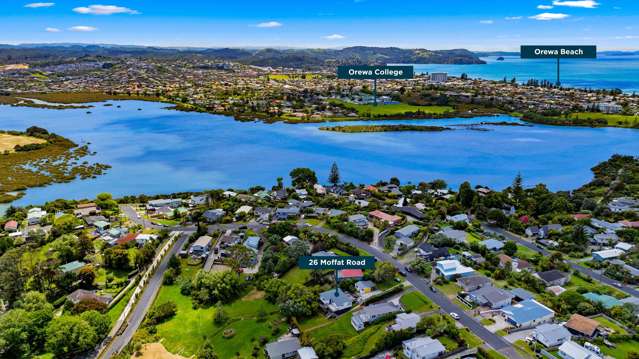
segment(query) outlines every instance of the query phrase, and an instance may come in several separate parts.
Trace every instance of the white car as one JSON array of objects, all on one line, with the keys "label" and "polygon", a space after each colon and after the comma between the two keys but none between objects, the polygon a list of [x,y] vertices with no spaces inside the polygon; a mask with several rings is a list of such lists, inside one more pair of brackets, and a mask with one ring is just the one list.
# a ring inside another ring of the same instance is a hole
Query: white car
[{"label": "white car", "polygon": [[458,320],[460,319],[460,317],[457,313],[453,312],[451,312],[450,315],[453,319]]}]

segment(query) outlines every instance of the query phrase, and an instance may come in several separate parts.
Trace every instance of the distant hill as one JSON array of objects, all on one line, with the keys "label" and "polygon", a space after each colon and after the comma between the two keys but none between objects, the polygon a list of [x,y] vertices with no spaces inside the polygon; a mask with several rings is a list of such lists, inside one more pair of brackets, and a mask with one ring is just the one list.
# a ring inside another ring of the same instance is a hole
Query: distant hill
[{"label": "distant hill", "polygon": [[426,64],[485,64],[476,54],[464,49],[440,50],[387,48],[358,46],[339,49],[277,49],[271,48],[257,49],[217,48],[202,49],[146,47],[138,46],[63,44],[31,44],[29,45],[0,45],[0,63],[33,62],[53,62],[79,58],[94,57],[109,57],[140,56],[164,58],[192,56],[203,57],[225,61],[235,61],[251,65],[279,67],[317,67],[344,64],[376,64],[399,63]]}]

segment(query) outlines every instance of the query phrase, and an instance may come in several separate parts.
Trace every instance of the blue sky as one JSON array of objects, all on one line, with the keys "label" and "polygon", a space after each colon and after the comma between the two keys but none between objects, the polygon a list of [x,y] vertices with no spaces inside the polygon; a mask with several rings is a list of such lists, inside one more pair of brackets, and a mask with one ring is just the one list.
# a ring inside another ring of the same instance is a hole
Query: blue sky
[{"label": "blue sky", "polygon": [[239,47],[340,47],[356,45],[414,47],[433,49],[468,48],[474,50],[515,50],[522,44],[596,44],[601,49],[639,49],[639,1],[635,0],[418,0],[340,0],[290,1],[266,0],[256,1],[184,0],[180,2],[164,0],[42,0],[38,2],[3,0],[0,9],[0,43],[100,43],[166,46]]}]

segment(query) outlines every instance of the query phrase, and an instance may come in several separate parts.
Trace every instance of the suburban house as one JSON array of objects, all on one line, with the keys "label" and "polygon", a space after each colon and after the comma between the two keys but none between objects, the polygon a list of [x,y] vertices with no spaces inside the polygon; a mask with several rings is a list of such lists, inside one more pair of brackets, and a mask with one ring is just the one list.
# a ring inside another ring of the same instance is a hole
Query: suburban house
[{"label": "suburban house", "polygon": [[535,237],[539,235],[539,227],[537,226],[530,226],[525,229],[525,232],[526,236],[531,237]]},{"label": "suburban house", "polygon": [[286,235],[282,240],[288,245],[290,245],[300,240],[298,237],[291,235]]},{"label": "suburban house", "polygon": [[10,220],[6,222],[4,226],[4,230],[8,232],[16,232],[18,229],[18,222],[14,220]]},{"label": "suburban house", "polygon": [[284,208],[277,208],[275,212],[275,219],[280,220],[286,220],[297,217],[300,213],[300,209],[297,207],[288,207]]},{"label": "suburban house", "polygon": [[158,238],[158,235],[154,234],[147,234],[139,233],[141,234],[137,234],[135,239],[138,246],[142,246],[144,245],[148,242],[154,240]]},{"label": "suburban house", "polygon": [[235,215],[245,215],[249,214],[253,211],[253,207],[251,206],[246,205],[242,205],[235,211]]},{"label": "suburban house", "polygon": [[429,261],[434,261],[432,260],[447,258],[449,255],[449,251],[447,247],[440,247],[442,248],[435,247],[430,244],[426,243],[421,243],[416,250],[417,252],[417,256]]},{"label": "suburban house", "polygon": [[459,277],[470,276],[476,273],[474,269],[463,265],[457,260],[443,260],[436,263],[436,271],[445,278],[449,280],[455,278]]},{"label": "suburban house", "polygon": [[503,317],[511,324],[516,327],[531,327],[543,323],[548,322],[554,318],[554,311],[533,299],[529,299],[500,309]]},{"label": "suburban house", "polygon": [[303,347],[299,349],[298,348],[297,354],[298,352],[299,359],[319,359],[319,358],[316,353],[312,347]]},{"label": "suburban house", "polygon": [[491,285],[487,285],[469,293],[468,296],[472,301],[478,305],[488,307],[492,309],[497,309],[505,307],[511,304],[513,296],[510,292],[503,289],[494,287]]},{"label": "suburban house", "polygon": [[446,216],[446,220],[450,222],[464,222],[469,223],[470,221],[469,215],[461,213],[463,214],[459,214],[450,216]]},{"label": "suburban house", "polygon": [[619,242],[613,247],[616,249],[623,250],[621,251],[628,252],[634,248],[634,245],[631,244],[626,242]]},{"label": "suburban house", "polygon": [[395,319],[395,323],[386,328],[390,331],[395,331],[409,329],[415,329],[417,325],[421,319],[421,315],[414,313],[398,313]]},{"label": "suburban house", "polygon": [[612,212],[619,213],[629,211],[639,211],[639,200],[628,197],[621,197],[612,200],[608,205],[608,207]]},{"label": "suburban house", "polygon": [[348,279],[361,280],[364,276],[363,270],[361,269],[342,269],[337,271],[337,280]]},{"label": "suburban house", "polygon": [[572,336],[570,332],[563,326],[558,324],[541,324],[535,328],[532,334],[533,338],[546,347],[555,347],[560,345],[567,341],[571,340]]},{"label": "suburban house", "polygon": [[361,214],[356,214],[348,217],[348,222],[355,224],[358,228],[364,229],[368,228],[369,224],[368,220],[367,220],[366,216],[365,216]]},{"label": "suburban house", "polygon": [[619,241],[619,238],[617,234],[613,233],[598,233],[593,235],[590,241],[591,244],[599,246],[605,246],[613,244]]},{"label": "suburban house", "polygon": [[399,224],[402,220],[401,217],[395,215],[391,215],[381,211],[377,210],[376,210],[369,213],[369,218],[374,221],[379,221],[377,222],[385,223],[392,226]]},{"label": "suburban house", "polygon": [[588,292],[583,294],[585,298],[593,302],[601,303],[606,309],[610,309],[616,306],[620,306],[623,304],[617,299],[609,295],[595,293],[591,292]]},{"label": "suburban house", "polygon": [[73,212],[75,216],[79,217],[83,217],[93,215],[100,213],[100,209],[98,207],[95,203],[81,203],[83,204],[78,204],[76,208]]},{"label": "suburban house", "polygon": [[256,252],[259,250],[260,238],[261,237],[255,236],[249,236],[244,243],[244,244],[247,248],[251,249]]},{"label": "suburban house", "polygon": [[269,343],[265,345],[265,350],[266,354],[269,359],[284,359],[293,358],[297,357],[298,351],[301,347],[300,343],[298,338],[292,337],[294,338],[285,339],[280,341],[274,342]]},{"label": "suburban house", "polygon": [[27,213],[27,220],[29,225],[39,224],[43,218],[47,215],[47,212],[38,207],[34,207],[34,208],[29,209]]},{"label": "suburban house", "polygon": [[551,231],[553,231],[557,232],[561,231],[563,227],[559,224],[548,224],[550,225],[545,225],[540,228],[539,231],[539,237],[542,238],[546,238],[550,235]]},{"label": "suburban house", "polygon": [[416,207],[408,206],[403,206],[398,209],[403,213],[409,216],[418,220],[423,220],[425,217],[424,213],[417,208]]},{"label": "suburban house", "polygon": [[371,281],[368,280],[364,281],[359,281],[355,283],[355,288],[359,296],[364,296],[374,291],[375,289],[375,284]]},{"label": "suburban house", "polygon": [[95,292],[87,290],[81,289],[77,289],[67,296],[67,298],[71,303],[75,305],[81,302],[88,301],[93,301],[102,303],[107,306],[112,299],[112,298],[108,296],[98,296]]},{"label": "suburban house", "polygon": [[189,254],[194,256],[198,256],[202,257],[208,255],[208,254],[212,240],[212,237],[206,235],[198,238],[191,246],[189,250]]},{"label": "suburban house", "polygon": [[493,251],[497,251],[501,250],[504,246],[504,242],[495,239],[491,239],[493,238],[482,241],[481,244],[482,244],[489,250]]},{"label": "suburban house", "polygon": [[465,292],[469,292],[474,291],[487,285],[489,285],[493,282],[489,278],[482,275],[472,275],[474,276],[462,277],[457,279],[457,283]]},{"label": "suburban house", "polygon": [[557,353],[561,358],[568,359],[601,359],[603,358],[600,354],[590,350],[582,346],[575,342],[571,341],[566,341],[559,347]]},{"label": "suburban house", "polygon": [[410,224],[396,231],[395,230],[394,236],[399,239],[408,240],[412,241],[412,237],[413,238],[419,233],[420,229],[419,227],[413,224]]},{"label": "suburban house", "polygon": [[600,326],[599,322],[593,319],[583,316],[579,314],[573,314],[570,318],[564,325],[571,332],[576,335],[588,338],[593,338],[598,334],[598,330]]},{"label": "suburban house", "polygon": [[436,358],[445,353],[446,349],[439,340],[428,337],[416,337],[402,342],[403,355],[408,359],[431,359]]},{"label": "suburban house", "polygon": [[547,286],[554,286],[552,285],[562,286],[566,284],[570,278],[570,274],[562,272],[558,270],[548,270],[550,271],[538,272],[534,275],[543,281]]},{"label": "suburban house", "polygon": [[382,302],[384,303],[373,304],[366,307],[352,314],[351,321],[352,326],[358,331],[364,330],[365,326],[384,316],[389,315],[395,313],[401,312],[402,308],[398,305],[391,302]]},{"label": "suburban house", "polygon": [[182,205],[182,199],[155,199],[157,200],[152,200],[148,201],[147,206],[147,208],[158,208],[165,207],[176,208]]},{"label": "suburban house", "polygon": [[454,229],[450,227],[448,227],[436,233],[440,235],[441,235],[458,243],[466,243],[467,241],[468,233],[464,231]]},{"label": "suburban house", "polygon": [[224,217],[225,213],[226,212],[222,209],[213,209],[209,210],[206,210],[202,215],[208,223],[214,223],[218,222]]},{"label": "suburban house", "polygon": [[347,311],[352,307],[354,299],[351,295],[338,288],[337,291],[333,289],[320,293],[320,302],[323,308],[333,313],[338,314]]},{"label": "suburban house", "polygon": [[79,271],[86,266],[86,263],[79,261],[73,261],[71,262],[70,262],[60,266],[59,269],[64,273],[73,272],[77,272]]},{"label": "suburban house", "polygon": [[519,302],[525,300],[534,299],[534,294],[522,288],[514,288],[510,291],[512,295],[513,293],[514,300]]},{"label": "suburban house", "polygon": [[600,251],[592,252],[592,256],[593,260],[600,262],[620,257],[621,256],[626,253],[624,251],[619,249],[613,248],[614,249],[609,249]]}]

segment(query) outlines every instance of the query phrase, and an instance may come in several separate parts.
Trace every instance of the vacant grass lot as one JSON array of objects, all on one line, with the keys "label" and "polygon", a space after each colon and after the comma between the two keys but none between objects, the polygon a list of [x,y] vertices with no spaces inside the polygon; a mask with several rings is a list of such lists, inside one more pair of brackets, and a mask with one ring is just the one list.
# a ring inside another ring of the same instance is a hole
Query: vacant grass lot
[{"label": "vacant grass lot", "polygon": [[22,146],[30,144],[42,144],[47,142],[43,139],[29,136],[12,135],[10,134],[0,133],[0,152],[8,151],[10,152],[14,152],[14,147],[18,145]]},{"label": "vacant grass lot", "polygon": [[602,294],[607,294],[612,296],[618,299],[622,299],[628,296],[628,295],[613,287],[602,284],[598,282],[588,282],[581,278],[576,276],[577,275],[572,275],[570,280],[566,286],[563,286],[567,289],[572,289],[583,288],[591,292],[596,292]]},{"label": "vacant grass lot", "polygon": [[614,322],[605,317],[601,316],[593,318],[605,327],[614,330],[616,334],[627,335],[628,333],[626,330]]},{"label": "vacant grass lot", "polygon": [[375,106],[371,104],[354,104],[335,99],[330,102],[346,107],[347,108],[356,111],[359,115],[365,117],[388,116],[402,115],[412,113],[437,114],[442,114],[453,111],[453,108],[449,106],[417,106],[405,104],[392,104]]},{"label": "vacant grass lot", "polygon": [[417,291],[413,291],[403,295],[400,299],[401,305],[405,310],[417,313],[429,311],[438,307],[428,299],[428,298],[421,293]]},{"label": "vacant grass lot", "polygon": [[[158,305],[172,300],[177,306],[177,313],[175,317],[157,326],[157,334],[163,344],[169,352],[189,357],[195,355],[207,340],[211,342],[217,355],[221,358],[229,358],[236,357],[238,353],[241,358],[250,358],[255,347],[260,347],[258,358],[263,358],[263,351],[259,343],[260,338],[264,337],[269,342],[278,338],[286,330],[286,324],[279,312],[277,307],[263,299],[263,293],[256,291],[249,292],[242,298],[223,306],[229,318],[225,324],[219,326],[214,324],[215,307],[193,309],[191,298],[181,294],[179,285],[163,285],[153,305]],[[200,267],[190,267],[183,264],[183,273],[180,280],[190,279]],[[223,333],[227,329],[235,329],[235,335],[228,339],[224,338]],[[266,317],[261,320],[257,316],[261,311],[266,312]]]}]

